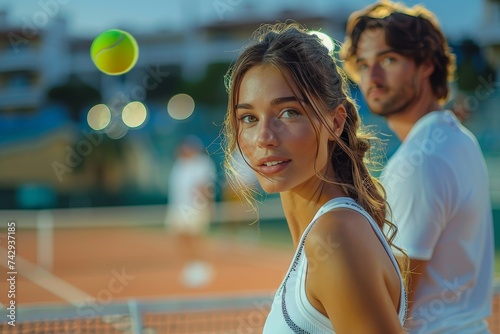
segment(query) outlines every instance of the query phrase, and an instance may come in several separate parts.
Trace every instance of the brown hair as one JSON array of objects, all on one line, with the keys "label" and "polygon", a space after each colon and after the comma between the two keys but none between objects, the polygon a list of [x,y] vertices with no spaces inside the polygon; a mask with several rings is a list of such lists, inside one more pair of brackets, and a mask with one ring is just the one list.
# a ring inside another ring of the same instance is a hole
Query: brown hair
[{"label": "brown hair", "polygon": [[448,82],[454,80],[455,66],[455,57],[451,52],[444,34],[435,15],[420,4],[410,8],[401,3],[383,0],[351,14],[348,20],[346,31],[346,39],[341,51],[341,56],[345,60],[344,70],[354,81],[358,81],[355,65],[359,40],[362,34],[376,29],[384,29],[386,42],[394,51],[414,60],[417,66],[429,60],[434,66],[434,71],[430,78],[431,87],[436,97],[443,102],[448,98],[449,92]]},{"label": "brown hair", "polygon": [[[239,130],[235,112],[240,84],[247,71],[252,67],[264,64],[273,66],[280,71],[285,79],[290,78],[295,82],[302,96],[312,107],[313,113],[307,117],[319,119],[335,139],[330,145],[330,163],[334,166],[335,180],[328,179],[317,172],[318,177],[325,181],[339,186],[372,216],[380,228],[389,227],[389,234],[387,240],[391,246],[397,228],[386,219],[388,206],[386,202],[385,193],[379,181],[372,176],[367,168],[368,152],[375,137],[363,131],[357,108],[347,93],[347,77],[337,65],[332,51],[327,49],[318,37],[296,23],[278,23],[273,25],[263,25],[253,34],[253,42],[242,51],[234,65],[230,68],[225,78],[229,96],[227,112],[223,130],[226,155],[224,166],[230,181],[234,185],[236,191],[243,190],[243,195],[248,199],[252,198],[248,188],[243,185],[234,166],[234,152],[241,151],[238,142]],[[328,123],[327,113],[332,112],[339,105],[343,105],[348,113],[342,134],[338,137]]]}]

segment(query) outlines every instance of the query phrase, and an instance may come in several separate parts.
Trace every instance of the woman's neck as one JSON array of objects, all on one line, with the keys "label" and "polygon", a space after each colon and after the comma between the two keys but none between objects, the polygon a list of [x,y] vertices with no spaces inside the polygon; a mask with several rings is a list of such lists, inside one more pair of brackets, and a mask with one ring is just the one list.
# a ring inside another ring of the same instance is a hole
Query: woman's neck
[{"label": "woman's neck", "polygon": [[280,193],[281,201],[294,246],[296,248],[303,233],[321,207],[330,200],[337,197],[345,197],[346,195],[341,189],[336,186],[321,182],[321,184],[315,192],[306,196],[295,191],[289,191]]}]

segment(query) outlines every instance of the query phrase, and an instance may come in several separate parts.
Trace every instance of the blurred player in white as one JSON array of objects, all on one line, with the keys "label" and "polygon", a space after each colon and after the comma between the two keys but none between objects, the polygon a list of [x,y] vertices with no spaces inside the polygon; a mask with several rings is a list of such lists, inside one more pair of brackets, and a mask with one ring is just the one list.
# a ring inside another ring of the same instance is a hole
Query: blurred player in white
[{"label": "blurred player in white", "polygon": [[211,221],[215,194],[214,189],[217,177],[215,164],[207,154],[201,141],[198,137],[192,135],[186,137],[178,147],[177,156],[169,176],[168,185],[168,209],[165,223],[167,228],[176,236],[178,256],[182,258],[185,264],[181,278],[184,285],[191,287],[198,287],[209,283],[213,274],[211,266],[205,260],[203,254],[203,242]]}]

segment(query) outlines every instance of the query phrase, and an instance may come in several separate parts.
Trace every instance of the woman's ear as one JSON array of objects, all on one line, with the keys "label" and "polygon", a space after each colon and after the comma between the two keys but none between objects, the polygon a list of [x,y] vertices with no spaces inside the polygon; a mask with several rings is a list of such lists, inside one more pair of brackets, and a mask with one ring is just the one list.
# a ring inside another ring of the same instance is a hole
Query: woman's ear
[{"label": "woman's ear", "polygon": [[[339,104],[331,114],[332,119],[331,124],[333,124],[333,129],[332,127],[333,132],[338,136],[336,137],[340,137],[344,129],[344,127],[347,115],[347,112],[345,108],[342,104]],[[335,138],[331,135],[330,134],[329,138],[332,142]]]}]

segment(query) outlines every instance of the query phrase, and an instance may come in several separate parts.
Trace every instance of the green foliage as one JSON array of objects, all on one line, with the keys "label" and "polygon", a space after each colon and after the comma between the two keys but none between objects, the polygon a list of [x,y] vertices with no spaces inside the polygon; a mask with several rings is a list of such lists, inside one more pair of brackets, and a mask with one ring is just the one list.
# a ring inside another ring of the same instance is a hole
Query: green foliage
[{"label": "green foliage", "polygon": [[82,110],[86,107],[99,103],[101,100],[101,95],[98,90],[82,81],[75,75],[71,75],[66,82],[59,86],[52,87],[47,94],[49,101],[58,103],[67,106],[72,120],[79,121]]},{"label": "green foliage", "polygon": [[472,92],[481,85],[481,77],[485,79],[496,73],[490,64],[486,60],[481,53],[481,48],[472,40],[466,39],[461,42],[460,46],[461,60],[457,64],[456,74],[457,78],[457,84],[459,89],[464,92]]},{"label": "green foliage", "polygon": [[219,106],[227,104],[227,95],[224,83],[224,77],[230,65],[229,63],[215,63],[209,65],[203,78],[199,81],[194,83],[184,82],[183,86],[186,93],[191,95],[197,103],[203,104],[209,106]]},{"label": "green foliage", "polygon": [[157,70],[158,72],[163,73],[168,73],[168,75],[157,82],[152,87],[147,89],[147,99],[152,100],[156,100],[163,101],[167,100],[174,95],[180,93],[179,89],[182,85],[181,70],[180,66],[175,66],[161,65]]}]

